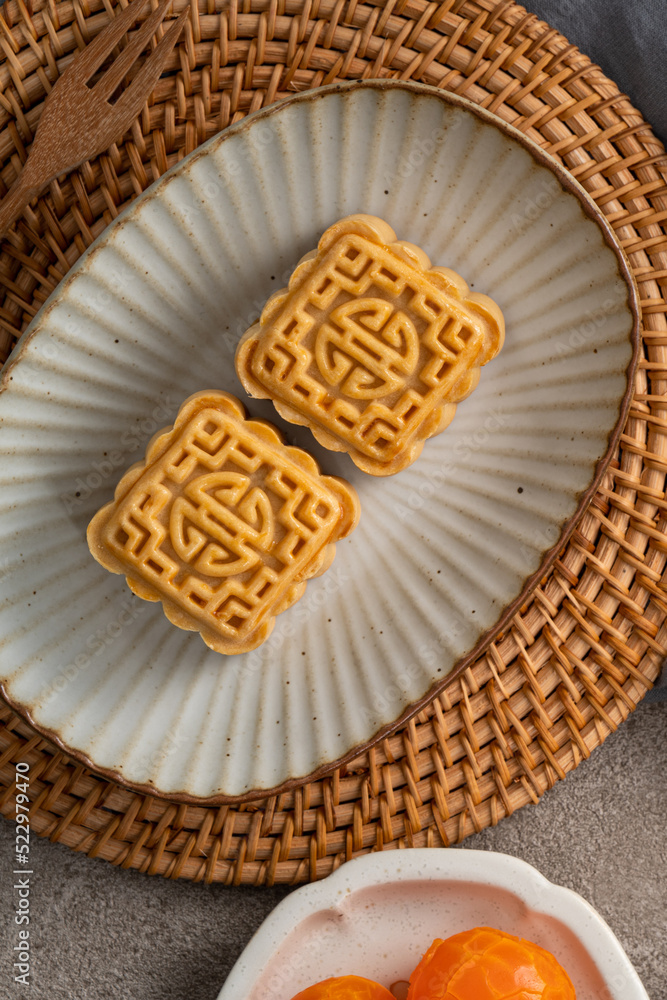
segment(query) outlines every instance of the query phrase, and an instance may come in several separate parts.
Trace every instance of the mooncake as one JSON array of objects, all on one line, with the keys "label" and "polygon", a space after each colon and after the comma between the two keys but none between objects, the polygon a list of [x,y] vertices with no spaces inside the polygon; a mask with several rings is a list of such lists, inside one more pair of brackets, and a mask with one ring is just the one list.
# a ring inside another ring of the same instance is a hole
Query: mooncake
[{"label": "mooncake", "polygon": [[201,391],[185,400],[173,425],[159,432],[149,443],[144,461],[132,466],[119,481],[114,499],[99,510],[88,526],[88,542],[92,555],[109,571],[125,575],[132,592],[149,601],[161,601],[167,618],[180,628],[199,632],[209,647],[223,654],[244,653],[257,647],[269,636],[277,616],[302,596],[308,579],[322,574],[333,561],[336,542],[350,533],[359,519],[359,505],[355,491],[342,479],[321,475],[316,461],[303,450],[286,446],[276,428],[265,422],[247,419],[242,404],[233,396],[221,391]]},{"label": "mooncake", "polygon": [[371,215],[351,215],[327,228],[316,249],[305,256],[294,269],[288,285],[269,298],[258,321],[244,333],[236,352],[236,369],[242,385],[251,396],[271,399],[278,413],[290,422],[308,426],[318,441],[328,449],[348,452],[359,469],[376,476],[392,475],[410,465],[420,454],[425,440],[443,430],[453,418],[456,407],[477,385],[481,368],[499,352],[505,336],[501,310],[488,296],[469,292],[466,282],[451,269],[433,266],[425,252],[409,242],[397,240],[394,230],[384,221]]}]

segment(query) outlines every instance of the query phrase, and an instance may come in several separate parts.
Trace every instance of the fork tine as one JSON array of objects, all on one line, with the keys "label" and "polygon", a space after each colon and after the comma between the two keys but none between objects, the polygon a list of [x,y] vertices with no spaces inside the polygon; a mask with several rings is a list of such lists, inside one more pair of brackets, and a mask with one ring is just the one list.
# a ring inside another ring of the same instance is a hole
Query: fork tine
[{"label": "fork tine", "polygon": [[68,71],[74,70],[73,75],[80,79],[85,83],[96,71],[137,18],[145,4],[147,0],[132,0],[132,2],[103,29],[72,64]]},{"label": "fork tine", "polygon": [[136,117],[154,88],[161,74],[167,59],[175,45],[181,32],[183,25],[189,14],[189,7],[186,7],[169,28],[154,50],[148,57],[140,70],[120,97],[113,107],[120,118],[124,119]]},{"label": "fork tine", "polygon": [[96,84],[94,88],[100,97],[107,99],[112,95],[136,61],[139,55],[146,46],[165,16],[167,8],[173,0],[161,0],[158,6],[150,15],[139,29],[133,33],[131,40],[113,63]]}]

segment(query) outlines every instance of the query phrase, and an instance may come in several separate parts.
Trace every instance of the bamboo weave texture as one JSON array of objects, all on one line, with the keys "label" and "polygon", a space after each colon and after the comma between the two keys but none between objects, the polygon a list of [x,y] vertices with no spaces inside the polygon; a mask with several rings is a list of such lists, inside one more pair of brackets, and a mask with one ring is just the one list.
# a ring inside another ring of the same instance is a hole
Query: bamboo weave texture
[{"label": "bamboo weave texture", "polygon": [[[628,255],[641,291],[644,345],[632,407],[615,461],[559,559],[500,639],[434,702],[395,734],[334,774],[285,794],[243,806],[196,807],[141,796],[101,779],[49,745],[6,707],[0,708],[0,812],[13,820],[15,761],[31,763],[32,831],[114,864],[172,878],[251,884],[294,883],[323,877],[347,859],[370,850],[453,844],[533,802],[583,760],[630,714],[655,679],[667,651],[667,301],[667,156],[648,125],[608,78],[560,34],[510,0],[365,0],[192,0],[184,34],[152,97],[123,141],[52,185],[27,211],[0,246],[0,360],[83,251],[134,196],[215,132],[285,95],[341,80],[380,77],[417,80],[461,94],[516,126],[562,162],[595,199]],[[77,52],[105,26],[114,12],[112,0],[7,0],[0,10],[0,198],[7,192],[25,161],[47,92]],[[175,14],[186,5],[174,0]]]}]

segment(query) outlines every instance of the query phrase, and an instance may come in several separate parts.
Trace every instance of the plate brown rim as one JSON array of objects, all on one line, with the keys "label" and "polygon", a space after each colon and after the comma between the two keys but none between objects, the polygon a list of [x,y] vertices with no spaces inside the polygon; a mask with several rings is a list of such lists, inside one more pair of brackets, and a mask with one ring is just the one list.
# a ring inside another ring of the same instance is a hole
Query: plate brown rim
[{"label": "plate brown rim", "polygon": [[29,707],[9,696],[4,683],[0,680],[0,697],[40,735],[69,757],[103,778],[131,792],[193,806],[233,805],[267,799],[319,780],[358,757],[393,733],[425,707],[481,656],[526,601],[540,580],[551,567],[591,501],[612,458],[623,430],[634,394],[634,377],[641,347],[641,310],[638,290],[630,264],[609,223],[585,190],[557,160],[512,125],[463,97],[430,85],[400,80],[370,79],[334,84],[298,93],[259,110],[214,136],[168,170],[119,214],[79,259],[45,302],[15,346],[0,374],[0,393],[9,389],[9,376],[59,295],[91,257],[103,247],[111,231],[123,223],[136,206],[155,196],[161,185],[227,138],[241,134],[256,122],[272,116],[295,103],[311,103],[332,94],[353,92],[357,90],[404,90],[437,98],[446,104],[465,110],[523,146],[538,163],[551,171],[564,189],[577,198],[585,214],[599,225],[605,242],[615,255],[619,275],[626,285],[628,307],[634,321],[628,335],[632,345],[632,356],[626,368],[626,385],[615,424],[608,436],[606,452],[598,461],[591,482],[580,494],[574,513],[565,521],[555,544],[545,549],[538,569],[525,579],[523,589],[504,609],[494,625],[483,633],[470,651],[457,661],[447,675],[435,682],[421,698],[411,704],[393,721],[343,755],[300,777],[293,777],[267,789],[254,789],[239,795],[218,794],[201,797],[178,791],[164,791],[149,783],[137,783],[126,778],[118,771],[98,765],[83,752],[72,748],[53,730],[36,722]]}]

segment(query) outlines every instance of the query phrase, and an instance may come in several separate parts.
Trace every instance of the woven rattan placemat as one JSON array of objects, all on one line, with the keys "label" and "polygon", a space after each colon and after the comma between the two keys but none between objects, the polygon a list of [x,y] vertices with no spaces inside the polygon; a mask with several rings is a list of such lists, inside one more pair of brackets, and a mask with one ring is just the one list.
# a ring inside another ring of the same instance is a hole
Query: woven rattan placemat
[{"label": "woven rattan placemat", "polygon": [[[15,761],[31,763],[32,831],[118,865],[172,878],[260,884],[318,879],[355,854],[382,848],[452,844],[534,801],[575,767],[625,719],[655,680],[667,649],[667,589],[663,576],[667,554],[667,304],[667,160],[662,146],[637,111],[600,70],[558,33],[511,1],[399,0],[193,0],[187,30],[151,101],[122,143],[50,187],[1,244],[0,359],[73,263],[127,202],[185,154],[229,124],[287,94],[343,79],[381,77],[419,80],[466,96],[522,130],[566,165],[606,213],[631,261],[642,296],[644,349],[632,408],[616,461],[558,561],[502,637],[437,700],[391,737],[340,771],[287,794],[239,807],[192,807],[128,792],[65,758],[8,709],[0,708],[0,811],[13,819]],[[7,0],[0,16],[0,196],[21,169],[51,83],[114,13],[110,0]]]}]

